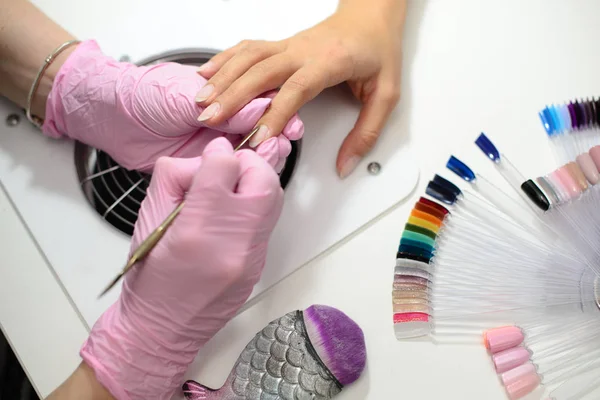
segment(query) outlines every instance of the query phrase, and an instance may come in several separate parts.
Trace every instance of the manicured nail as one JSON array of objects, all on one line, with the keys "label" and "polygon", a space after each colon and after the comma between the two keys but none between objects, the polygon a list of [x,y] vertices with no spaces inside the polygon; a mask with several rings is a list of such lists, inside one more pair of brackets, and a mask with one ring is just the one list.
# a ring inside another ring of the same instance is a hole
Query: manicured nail
[{"label": "manicured nail", "polygon": [[250,138],[249,143],[250,147],[253,148],[257,147],[257,146],[265,140],[269,133],[269,128],[265,125],[261,125],[256,133]]},{"label": "manicured nail", "polygon": [[214,63],[210,61],[200,66],[197,70],[197,72],[202,73],[210,71],[213,67],[214,65]]},{"label": "manicured nail", "polygon": [[346,160],[341,169],[339,173],[339,177],[342,179],[346,178],[356,167],[360,161],[360,157],[356,156],[352,156]]},{"label": "manicured nail", "polygon": [[197,120],[201,122],[205,121],[217,115],[220,110],[220,104],[218,103],[213,103],[207,107],[200,115]]},{"label": "manicured nail", "polygon": [[214,85],[212,84],[207,84],[198,92],[195,98],[196,103],[197,102],[201,102],[207,100],[211,95],[214,91]]}]

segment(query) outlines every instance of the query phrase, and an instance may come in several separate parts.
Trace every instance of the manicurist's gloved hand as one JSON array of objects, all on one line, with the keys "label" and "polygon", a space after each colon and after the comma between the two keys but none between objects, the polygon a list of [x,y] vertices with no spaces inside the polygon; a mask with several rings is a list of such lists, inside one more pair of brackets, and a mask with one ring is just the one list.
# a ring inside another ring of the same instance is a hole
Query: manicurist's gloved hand
[{"label": "manicurist's gloved hand", "polygon": [[142,205],[132,242],[132,250],[137,247],[185,197],[185,206],[165,235],[145,260],[125,277],[120,298],[97,321],[81,351],[85,363],[92,368],[99,382],[119,400],[136,399],[168,399],[181,384],[185,372],[201,347],[232,318],[249,296],[264,267],[268,240],[282,209],[283,195],[277,175],[265,160],[251,150],[234,151],[229,141],[220,137],[207,145],[202,157],[185,159],[161,158],[157,162],[147,196]]},{"label": "manicurist's gloved hand", "polygon": [[[166,63],[143,67],[138,67],[130,63],[119,62],[103,54],[95,41],[85,41],[77,47],[61,67],[54,80],[46,105],[45,121],[42,131],[53,137],[67,136],[105,151],[125,168],[151,171],[159,156],[168,156],[184,158],[199,156],[206,145],[214,138],[224,136],[236,146],[254,127],[271,103],[271,96],[265,95],[251,100],[237,112],[219,124],[210,128],[198,119],[204,109],[196,104],[195,97],[207,81],[197,73],[197,68],[174,63]],[[291,150],[290,140],[298,140],[303,135],[304,127],[298,116],[294,115],[290,119],[280,135],[255,150],[274,167],[280,171]]]}]

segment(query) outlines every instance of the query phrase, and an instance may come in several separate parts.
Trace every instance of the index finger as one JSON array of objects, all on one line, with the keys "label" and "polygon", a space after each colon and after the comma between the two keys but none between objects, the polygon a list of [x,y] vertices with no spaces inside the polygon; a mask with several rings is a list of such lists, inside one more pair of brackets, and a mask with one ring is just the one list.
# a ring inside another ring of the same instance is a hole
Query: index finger
[{"label": "index finger", "polygon": [[242,45],[242,41],[240,43],[221,52],[212,57],[209,61],[199,67],[197,71],[203,78],[209,79],[218,72],[220,68],[236,54],[240,49]]}]

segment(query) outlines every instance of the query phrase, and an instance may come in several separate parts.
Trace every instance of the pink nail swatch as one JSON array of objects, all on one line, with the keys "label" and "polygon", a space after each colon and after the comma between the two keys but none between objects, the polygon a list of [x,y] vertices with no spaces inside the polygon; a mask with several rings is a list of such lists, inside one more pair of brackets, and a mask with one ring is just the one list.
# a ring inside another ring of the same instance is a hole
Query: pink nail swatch
[{"label": "pink nail swatch", "polygon": [[510,370],[519,366],[523,364],[529,360],[530,354],[528,350],[523,347],[519,346],[502,351],[497,353],[492,356],[492,360],[496,369],[497,373],[502,373]]},{"label": "pink nail swatch", "polygon": [[600,179],[600,175],[597,167],[589,153],[581,153],[576,159],[577,162],[585,177],[590,184],[595,185]]},{"label": "pink nail swatch", "polygon": [[570,174],[566,165],[564,165],[551,174],[555,176],[565,192],[566,192],[570,199],[573,199],[579,196],[581,192],[581,189],[577,183]]},{"label": "pink nail swatch", "polygon": [[563,187],[557,175],[557,171],[553,171],[553,172],[549,174],[545,177],[547,181],[552,187],[555,191],[561,203],[565,202],[570,200],[570,196]]},{"label": "pink nail swatch", "polygon": [[509,398],[512,400],[516,400],[520,399],[535,390],[540,383],[540,377],[535,373],[529,373],[524,375],[517,380],[510,384],[506,386],[506,390]]},{"label": "pink nail swatch", "polygon": [[504,386],[508,386],[524,377],[525,376],[536,372],[536,367],[532,363],[528,362],[501,374],[500,378]]},{"label": "pink nail swatch", "polygon": [[592,147],[589,151],[589,153],[597,169],[600,170],[600,145],[599,145]]},{"label": "pink nail swatch", "polygon": [[509,326],[505,327],[502,327],[489,330],[484,333],[484,342],[487,349],[493,354],[518,346],[524,341],[524,335],[520,328],[513,326]]}]

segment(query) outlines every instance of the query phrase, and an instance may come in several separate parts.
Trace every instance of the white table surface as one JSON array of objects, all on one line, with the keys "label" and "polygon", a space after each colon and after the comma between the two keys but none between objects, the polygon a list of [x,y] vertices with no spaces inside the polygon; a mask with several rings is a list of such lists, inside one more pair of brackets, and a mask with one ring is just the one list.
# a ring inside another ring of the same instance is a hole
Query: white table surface
[{"label": "white table surface", "polygon": [[[386,134],[406,135],[406,142],[420,159],[421,179],[417,192],[408,200],[329,253],[310,263],[269,291],[214,338],[200,354],[189,375],[211,386],[221,385],[242,347],[266,322],[289,311],[319,302],[340,308],[357,321],[365,331],[369,365],[362,378],[339,395],[339,400],[378,399],[505,399],[502,389],[483,347],[435,346],[429,343],[400,343],[394,338],[391,320],[391,287],[395,248],[409,211],[430,177],[437,172],[450,176],[443,168],[448,156],[453,152],[485,175],[494,178],[492,168],[471,142],[484,130],[526,175],[542,174],[553,163],[536,113],[544,104],[600,94],[600,57],[595,41],[600,35],[600,2],[593,0],[508,0],[497,2],[473,0],[441,1],[409,1],[409,15],[404,44],[403,98]],[[0,192],[0,251],[3,256],[0,271],[0,323],[39,392],[44,396],[66,378],[79,362],[77,352],[87,333],[30,239],[6,197]],[[91,36],[98,25],[88,21],[111,17],[111,28],[140,38],[140,54],[131,54],[134,59],[144,53],[144,41],[161,40],[152,33],[128,32],[127,21],[147,17],[155,1],[104,2],[35,1],[59,22],[69,20],[68,29],[77,34]],[[298,3],[255,0],[264,7],[258,10],[239,0],[205,3],[213,11],[196,17],[198,25],[205,18],[232,16],[223,22],[224,30],[244,28],[265,13],[279,13],[284,4],[295,4],[294,19],[281,25],[263,23],[266,38],[276,25],[277,36],[284,37],[332,12],[336,2],[317,1]],[[199,7],[191,1],[170,2],[170,14],[159,22],[169,29],[177,27],[178,8]],[[115,56],[127,50],[112,47],[106,51]],[[224,34],[222,47],[229,46],[231,37]]]}]

